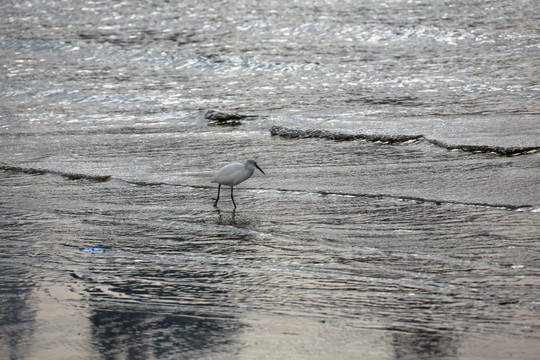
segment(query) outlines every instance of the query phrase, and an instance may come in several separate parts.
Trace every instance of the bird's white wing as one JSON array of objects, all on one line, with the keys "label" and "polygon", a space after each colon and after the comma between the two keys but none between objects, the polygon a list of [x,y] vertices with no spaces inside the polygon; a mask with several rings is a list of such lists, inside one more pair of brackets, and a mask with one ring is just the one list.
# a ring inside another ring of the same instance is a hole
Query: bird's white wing
[{"label": "bird's white wing", "polygon": [[238,180],[242,178],[245,171],[244,164],[240,163],[231,163],[231,164],[224,166],[216,175],[211,182],[218,183],[229,186],[239,184]]}]

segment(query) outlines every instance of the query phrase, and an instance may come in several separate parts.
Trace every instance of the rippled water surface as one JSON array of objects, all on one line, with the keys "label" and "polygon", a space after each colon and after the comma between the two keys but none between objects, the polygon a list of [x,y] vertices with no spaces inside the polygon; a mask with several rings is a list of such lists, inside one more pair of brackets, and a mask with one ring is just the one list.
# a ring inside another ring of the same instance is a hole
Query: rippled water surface
[{"label": "rippled water surface", "polygon": [[[0,353],[11,359],[69,359],[288,358],[311,359],[535,359],[540,348],[540,77],[540,8],[537,1],[276,1],[192,2],[32,0],[0,3],[0,96]],[[235,187],[236,211],[224,186],[218,208],[212,206],[218,187],[209,181],[224,164],[253,157],[264,171]]]}]

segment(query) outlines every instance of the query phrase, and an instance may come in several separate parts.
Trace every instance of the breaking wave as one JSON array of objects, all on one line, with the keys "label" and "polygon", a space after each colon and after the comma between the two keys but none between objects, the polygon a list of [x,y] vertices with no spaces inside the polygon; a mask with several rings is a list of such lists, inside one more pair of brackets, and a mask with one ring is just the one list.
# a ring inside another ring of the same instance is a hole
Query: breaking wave
[{"label": "breaking wave", "polygon": [[271,135],[292,139],[315,138],[338,141],[347,141],[364,140],[373,142],[390,143],[388,144],[419,140],[424,136],[420,135],[390,135],[368,134],[350,134],[320,130],[301,130],[293,129],[277,126],[273,126],[270,130]]},{"label": "breaking wave", "polygon": [[321,130],[308,130],[292,129],[279,126],[273,126],[270,130],[271,135],[291,139],[297,139],[314,138],[337,141],[350,141],[361,140],[389,144],[396,144],[408,142],[426,141],[432,145],[449,150],[458,150],[475,153],[490,153],[497,154],[501,156],[513,156],[531,154],[540,151],[540,146],[534,147],[507,147],[483,145],[458,145],[448,144],[441,141],[427,138],[423,135],[391,135],[369,134],[351,134]]},{"label": "breaking wave", "polygon": [[426,138],[426,140],[433,145],[450,150],[459,150],[468,152],[479,153],[492,153],[497,154],[503,156],[513,156],[531,154],[540,151],[540,147],[503,147],[499,146],[477,145],[457,145],[447,144],[443,142],[436,140]]},{"label": "breaking wave", "polygon": [[30,168],[0,164],[0,170],[5,171],[16,173],[36,175],[46,175],[48,174],[61,176],[69,180],[85,180],[95,182],[105,182],[110,180],[111,176],[107,175],[95,175],[76,173],[71,173],[47,169],[35,168]]}]

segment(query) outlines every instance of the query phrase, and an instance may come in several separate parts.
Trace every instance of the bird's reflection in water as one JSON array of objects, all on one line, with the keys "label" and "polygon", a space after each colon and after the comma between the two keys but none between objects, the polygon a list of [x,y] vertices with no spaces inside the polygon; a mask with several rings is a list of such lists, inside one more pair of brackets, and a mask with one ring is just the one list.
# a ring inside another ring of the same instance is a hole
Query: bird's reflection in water
[{"label": "bird's reflection in water", "polygon": [[246,217],[246,213],[239,212],[234,209],[231,211],[221,211],[217,206],[214,210],[216,214],[215,223],[219,225],[227,225],[245,229],[251,229],[256,225],[257,221],[252,218]]},{"label": "bird's reflection in water", "polygon": [[226,212],[223,212],[218,208],[217,207],[214,209],[217,215],[216,220],[216,224],[221,225],[231,225],[235,226],[237,225],[236,220],[236,209],[233,209],[230,213]]}]

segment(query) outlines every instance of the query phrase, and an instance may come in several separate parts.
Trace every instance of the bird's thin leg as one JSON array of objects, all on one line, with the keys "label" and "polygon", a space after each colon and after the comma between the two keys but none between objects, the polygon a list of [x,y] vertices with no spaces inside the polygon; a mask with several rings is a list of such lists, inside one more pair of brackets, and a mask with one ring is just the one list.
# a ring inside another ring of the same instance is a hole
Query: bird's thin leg
[{"label": "bird's thin leg", "polygon": [[216,207],[217,207],[217,204],[219,200],[220,190],[221,184],[219,184],[218,187],[218,193],[217,198],[216,198],[213,206]]},{"label": "bird's thin leg", "polygon": [[233,195],[233,187],[231,184],[231,197],[235,210],[236,208],[236,206]]}]

